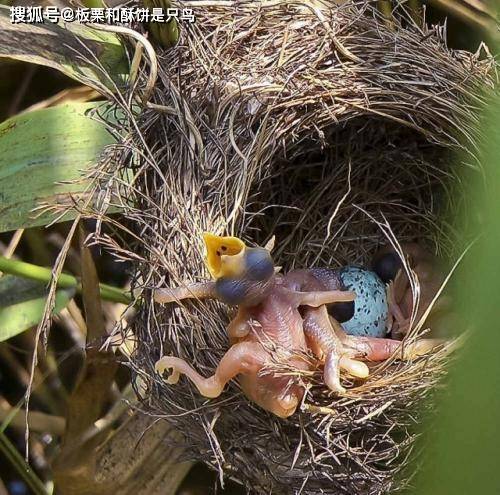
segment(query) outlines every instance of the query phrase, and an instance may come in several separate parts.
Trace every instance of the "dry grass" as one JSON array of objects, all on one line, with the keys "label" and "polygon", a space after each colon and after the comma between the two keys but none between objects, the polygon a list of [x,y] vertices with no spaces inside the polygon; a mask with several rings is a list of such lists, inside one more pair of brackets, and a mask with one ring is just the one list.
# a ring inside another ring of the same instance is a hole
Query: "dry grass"
[{"label": "dry grass", "polygon": [[[115,184],[121,206],[126,208],[125,220],[106,219],[117,228],[116,236],[98,235],[98,241],[135,265],[135,289],[144,299],[134,326],[138,346],[130,364],[145,385],[140,392],[150,413],[169,420],[185,433],[191,453],[225,474],[243,482],[257,493],[317,493],[376,494],[404,486],[407,480],[394,478],[411,452],[415,426],[444,370],[447,348],[413,363],[395,363],[377,368],[366,383],[354,383],[345,397],[332,396],[321,383],[319,370],[302,378],[309,388],[301,411],[282,421],[248,402],[233,381],[218,400],[204,400],[186,379],[171,387],[154,374],[153,363],[162,355],[171,353],[188,359],[202,374],[210,375],[228,346],[225,329],[229,317],[227,309],[214,302],[187,302],[179,306],[160,307],[152,302],[151,287],[175,285],[209,276],[203,264],[202,231],[229,232],[258,245],[277,234],[276,262],[287,270],[293,267],[365,262],[391,231],[398,241],[418,240],[451,260],[467,245],[445,221],[446,213],[468,206],[459,178],[464,171],[450,166],[452,152],[462,150],[465,162],[474,170],[476,109],[483,105],[482,86],[496,84],[493,61],[468,53],[451,53],[444,44],[442,28],[419,28],[403,12],[392,30],[383,23],[365,1],[330,9],[317,4],[273,1],[240,3],[199,1],[192,3],[198,21],[193,25],[185,25],[179,46],[158,56],[158,78],[152,99],[141,114],[132,112],[126,98],[117,102],[127,114],[121,124],[127,135],[100,166],[100,187]],[[149,68],[144,65],[133,94],[145,87]],[[134,169],[132,180],[124,181],[126,167]],[[374,219],[388,225],[383,230]]]}]

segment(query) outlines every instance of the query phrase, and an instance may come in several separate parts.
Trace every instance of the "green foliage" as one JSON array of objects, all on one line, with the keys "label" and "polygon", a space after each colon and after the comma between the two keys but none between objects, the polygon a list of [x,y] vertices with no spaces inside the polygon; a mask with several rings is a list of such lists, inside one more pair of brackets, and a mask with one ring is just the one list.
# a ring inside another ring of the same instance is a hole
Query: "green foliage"
[{"label": "green foliage", "polygon": [[[153,39],[163,47],[168,48],[176,45],[180,35],[180,29],[179,24],[176,19],[172,19],[166,23],[158,23],[152,22],[148,24],[148,29]],[[165,11],[173,6],[171,0],[142,0],[143,6],[150,9],[157,8],[161,8]]]},{"label": "green foliage", "polygon": [[10,20],[10,8],[0,5],[0,58],[4,57],[51,67],[82,83],[101,91],[107,89],[114,90],[116,86],[123,86],[129,73],[129,66],[125,49],[120,40],[115,34],[96,30],[78,23],[53,24],[49,22],[35,25],[23,23],[13,24]]},{"label": "green foliage", "polygon": [[500,169],[498,162],[500,155],[500,97],[496,97],[482,128],[486,135],[482,143],[482,162],[485,173],[484,181],[479,179],[476,188],[477,204],[481,206],[483,224],[481,228],[483,234],[478,244],[467,258],[466,266],[460,284],[460,299],[457,308],[461,308],[463,318],[472,316],[474,327],[463,349],[463,354],[451,371],[450,383],[442,402],[436,427],[429,440],[430,445],[425,452],[423,471],[418,484],[417,495],[500,494],[500,479],[498,475],[498,461],[500,457],[500,360],[498,354],[500,347],[500,292],[499,288],[500,272],[499,252],[500,240]]},{"label": "green foliage", "polygon": [[[38,281],[47,284],[51,281],[52,273],[51,269],[16,260],[8,259],[4,257],[0,256],[0,271],[9,274]],[[99,284],[100,296],[102,299],[127,304],[131,302],[131,298],[129,294],[122,290],[105,284]],[[62,273],[59,277],[57,283],[59,288],[75,288],[77,292],[82,292],[82,286],[77,278],[67,273]]]},{"label": "green foliage", "polygon": [[[112,136],[101,123],[87,116],[87,111],[98,106],[98,103],[73,103],[18,115],[0,124],[0,214],[0,232],[46,224],[55,219],[54,214],[35,215],[32,211],[42,203],[72,204],[74,197],[84,197],[88,182],[82,178],[96,162],[104,147],[114,141]],[[68,220],[75,216],[67,213],[63,219]]]},{"label": "green foliage", "polygon": [[[0,342],[8,339],[24,331],[37,324],[41,319],[44,311],[46,296],[46,285],[40,283],[32,280],[23,279],[15,276],[5,275],[0,278]],[[57,290],[55,310],[54,311],[55,315],[64,308],[73,296],[75,292],[75,289]]]}]

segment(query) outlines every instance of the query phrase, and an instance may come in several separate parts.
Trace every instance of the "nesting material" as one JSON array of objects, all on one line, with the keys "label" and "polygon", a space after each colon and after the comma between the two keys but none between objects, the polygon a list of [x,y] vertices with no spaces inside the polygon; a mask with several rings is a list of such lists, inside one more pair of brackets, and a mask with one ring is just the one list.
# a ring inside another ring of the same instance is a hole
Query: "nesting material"
[{"label": "nesting material", "polygon": [[[273,234],[277,236],[274,258],[284,271],[302,267],[365,263],[389,237],[400,242],[415,240],[452,261],[467,243],[446,226],[446,213],[461,211],[467,200],[458,177],[463,173],[451,152],[462,149],[464,160],[474,168],[475,110],[482,105],[482,85],[493,85],[493,61],[469,53],[448,51],[441,28],[418,28],[401,10],[390,27],[379,18],[369,2],[353,2],[339,8],[295,2],[200,2],[182,5],[194,9],[196,24],[184,25],[179,46],[159,55],[159,76],[150,105],[136,118],[131,112],[126,123],[130,131],[122,147],[116,148],[112,165],[102,164],[102,178],[117,180],[126,167],[134,167],[133,181],[118,183],[128,241],[102,235],[99,240],[119,256],[133,261],[136,292],[144,297],[133,328],[138,344],[130,365],[145,385],[140,394],[149,413],[168,419],[185,435],[189,453],[259,493],[378,494],[405,486],[407,480],[400,473],[412,449],[415,427],[446,364],[446,348],[413,363],[396,361],[373,367],[370,379],[360,382],[343,381],[350,387],[346,396],[335,396],[321,382],[321,368],[301,376],[308,389],[301,410],[284,421],[248,402],[233,380],[219,399],[204,400],[186,378],[169,386],[154,371],[154,363],[167,353],[187,359],[202,375],[210,375],[229,346],[225,329],[229,320],[228,308],[214,301],[185,301],[178,305],[159,306],[152,301],[152,287],[173,286],[210,277],[203,262],[202,231],[241,236],[249,244],[263,245]],[[134,91],[141,92],[142,77]]]}]

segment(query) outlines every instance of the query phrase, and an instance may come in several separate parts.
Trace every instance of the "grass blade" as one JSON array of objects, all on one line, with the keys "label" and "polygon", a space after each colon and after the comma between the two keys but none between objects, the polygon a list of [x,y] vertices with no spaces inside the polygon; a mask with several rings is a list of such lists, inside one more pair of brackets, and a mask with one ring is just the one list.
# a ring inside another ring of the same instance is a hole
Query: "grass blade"
[{"label": "grass blade", "polygon": [[8,461],[17,471],[31,489],[35,495],[47,495],[47,491],[42,482],[36,475],[7,437],[3,432],[0,432],[0,450]]},{"label": "grass blade", "polygon": [[458,286],[459,302],[456,306],[464,320],[472,323],[472,329],[462,353],[450,372],[450,382],[446,394],[442,399],[436,424],[426,447],[424,462],[415,493],[419,495],[448,495],[482,493],[487,494],[500,494],[500,479],[497,474],[499,457],[500,433],[497,422],[500,415],[500,361],[497,356],[500,345],[498,326],[500,319],[500,293],[497,286],[500,276],[500,266],[498,259],[500,240],[500,170],[498,163],[500,144],[498,133],[500,126],[500,98],[496,96],[489,108],[489,115],[481,120],[484,137],[481,148],[482,153],[481,160],[486,176],[478,178],[475,190],[476,203],[481,209],[481,229],[484,234],[466,260],[464,272]]}]

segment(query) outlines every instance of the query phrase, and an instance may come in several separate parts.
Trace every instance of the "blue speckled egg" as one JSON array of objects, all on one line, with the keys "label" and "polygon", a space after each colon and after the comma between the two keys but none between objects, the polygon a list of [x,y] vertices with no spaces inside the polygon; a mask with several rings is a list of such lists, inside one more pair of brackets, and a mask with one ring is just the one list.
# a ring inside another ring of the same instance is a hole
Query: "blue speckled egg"
[{"label": "blue speckled egg", "polygon": [[345,331],[350,335],[380,337],[386,336],[386,328],[388,312],[388,305],[387,301],[386,288],[384,284],[377,274],[367,269],[353,266],[346,266],[339,271],[340,278],[347,289],[356,292],[356,297],[354,304],[354,314],[352,318],[342,324]]}]

